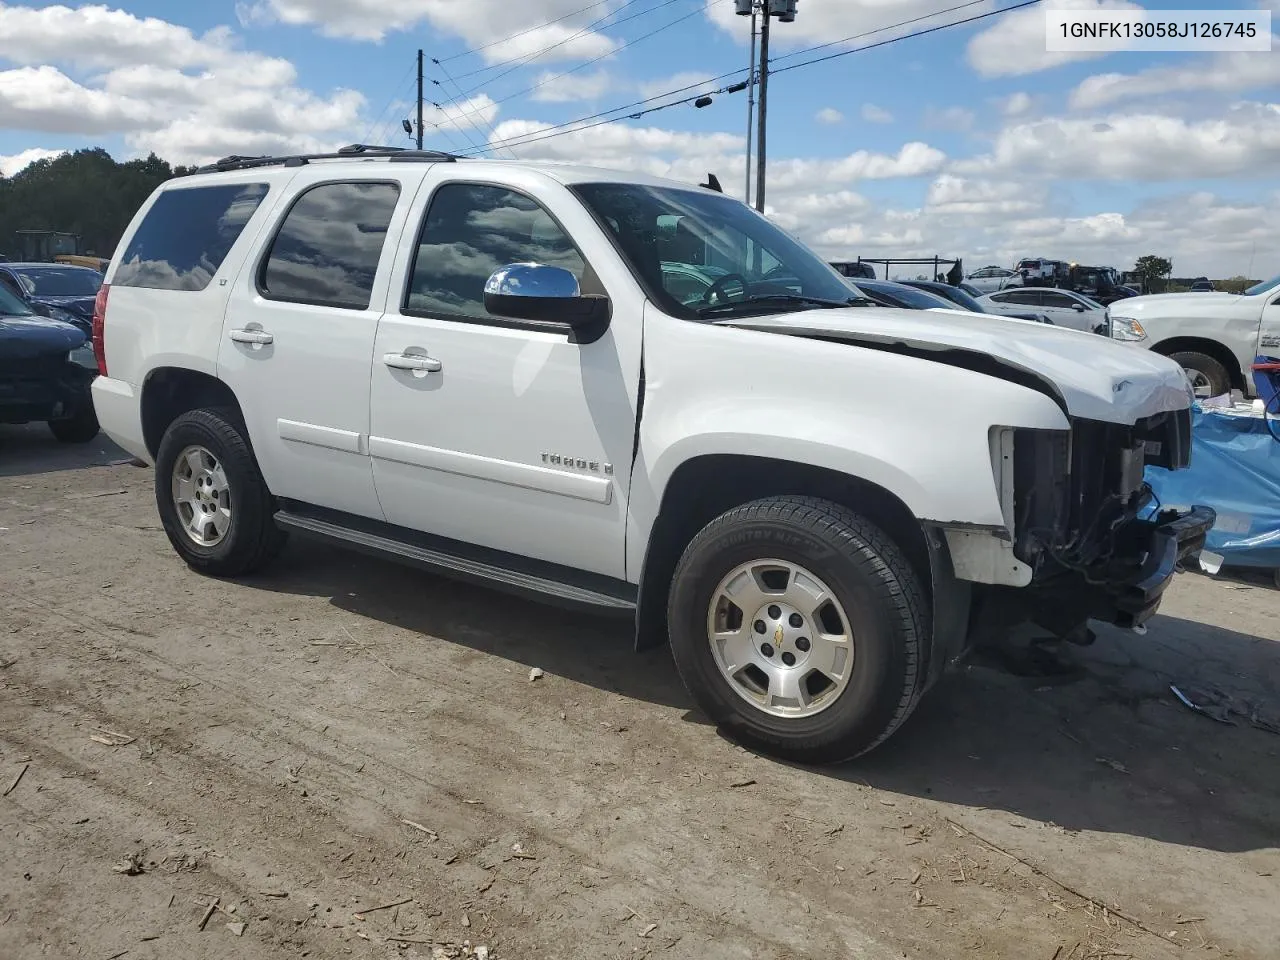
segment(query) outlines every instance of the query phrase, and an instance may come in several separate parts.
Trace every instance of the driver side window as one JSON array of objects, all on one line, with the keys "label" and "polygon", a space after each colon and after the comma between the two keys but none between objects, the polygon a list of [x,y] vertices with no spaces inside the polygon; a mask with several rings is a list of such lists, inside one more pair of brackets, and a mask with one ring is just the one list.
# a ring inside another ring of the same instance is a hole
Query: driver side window
[{"label": "driver side window", "polygon": [[403,306],[404,314],[506,322],[489,314],[484,305],[484,287],[491,273],[511,263],[535,263],[565,268],[577,278],[583,293],[598,292],[599,285],[574,243],[544,208],[531,198],[502,186],[453,182],[439,187],[430,202],[421,230]]}]

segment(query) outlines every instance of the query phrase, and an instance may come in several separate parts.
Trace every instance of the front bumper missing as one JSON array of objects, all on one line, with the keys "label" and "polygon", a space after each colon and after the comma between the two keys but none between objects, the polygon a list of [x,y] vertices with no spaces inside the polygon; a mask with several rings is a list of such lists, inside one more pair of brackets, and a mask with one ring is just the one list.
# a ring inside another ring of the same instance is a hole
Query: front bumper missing
[{"label": "front bumper missing", "polygon": [[1108,591],[1113,594],[1114,615],[1105,618],[1119,626],[1130,628],[1139,626],[1154,615],[1175,571],[1186,561],[1197,557],[1203,549],[1207,535],[1216,522],[1216,512],[1208,506],[1196,506],[1184,514],[1173,510],[1162,511],[1154,520],[1134,520],[1126,527],[1120,536],[1119,552],[1128,557],[1145,553],[1145,557],[1132,575],[1107,583]]}]

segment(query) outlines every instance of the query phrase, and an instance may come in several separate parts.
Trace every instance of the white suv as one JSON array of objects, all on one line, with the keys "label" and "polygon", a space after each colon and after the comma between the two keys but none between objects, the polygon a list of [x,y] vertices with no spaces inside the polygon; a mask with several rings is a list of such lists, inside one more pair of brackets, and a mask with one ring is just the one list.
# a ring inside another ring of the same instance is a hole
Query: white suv
[{"label": "white suv", "polygon": [[[679,670],[700,707],[748,743],[802,761],[835,761],[866,751],[890,736],[941,673],[979,634],[1031,618],[1059,636],[1081,638],[1087,617],[1136,626],[1152,615],[1177,562],[1201,546],[1213,511],[1153,513],[1143,463],[1184,466],[1190,444],[1187,384],[1175,362],[1108,341],[974,314],[962,324],[931,313],[868,307],[828,264],[748,207],[707,188],[585,167],[482,161],[358,146],[327,156],[230,159],[162,185],[137,213],[112,261],[94,319],[101,374],[92,387],[102,428],[126,450],[154,464],[158,510],[173,547],[192,568],[217,576],[243,575],[273,558],[288,531],[558,603],[635,618],[640,645],[670,640]],[[701,296],[688,294],[690,274],[707,279]]]}]

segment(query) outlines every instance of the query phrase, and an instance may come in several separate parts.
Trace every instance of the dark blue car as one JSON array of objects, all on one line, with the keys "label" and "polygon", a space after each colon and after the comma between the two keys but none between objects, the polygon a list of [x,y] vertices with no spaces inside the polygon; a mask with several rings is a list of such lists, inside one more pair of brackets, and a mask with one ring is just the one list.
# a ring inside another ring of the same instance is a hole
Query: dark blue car
[{"label": "dark blue car", "polygon": [[45,421],[56,438],[62,442],[83,443],[93,439],[100,431],[89,389],[98,369],[92,350],[83,331],[76,326],[35,312],[25,301],[12,294],[5,285],[0,285],[0,423],[21,423]]},{"label": "dark blue car", "polygon": [[37,314],[73,323],[89,336],[95,299],[104,275],[90,268],[56,263],[7,263],[0,263],[0,287],[19,297]]}]

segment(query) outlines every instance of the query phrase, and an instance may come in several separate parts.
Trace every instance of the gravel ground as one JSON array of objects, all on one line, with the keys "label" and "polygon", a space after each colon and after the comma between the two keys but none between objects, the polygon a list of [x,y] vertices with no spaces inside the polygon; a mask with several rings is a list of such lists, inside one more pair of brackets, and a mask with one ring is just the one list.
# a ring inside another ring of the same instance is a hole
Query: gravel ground
[{"label": "gravel ground", "polygon": [[625,626],[562,612],[297,541],[268,574],[231,583],[198,577],[174,556],[156,520],[151,477],[103,440],[79,449],[56,445],[42,429],[0,427],[0,792],[0,919],[0,957],[156,960],[239,957],[758,958],[1268,958],[1280,957],[1280,737],[1242,720],[1232,727],[1192,713],[1169,694],[1169,682],[1221,690],[1273,717],[1280,712],[1280,594],[1265,582],[1180,575],[1146,637],[1104,629],[1096,646],[1074,651],[1084,678],[1055,684],[975,664],[954,672],[887,746],[854,765],[807,770],[755,756],[722,739],[691,707],[664,649],[634,655]]}]

